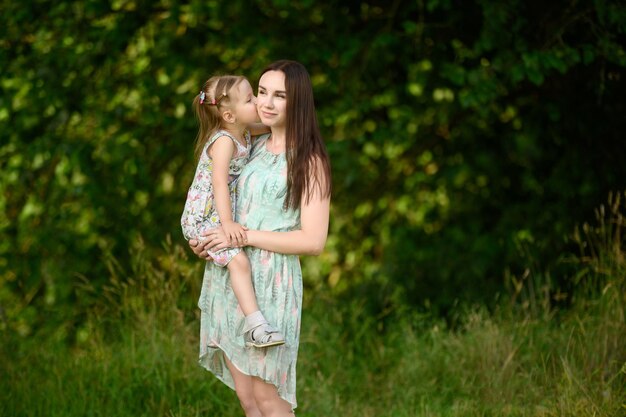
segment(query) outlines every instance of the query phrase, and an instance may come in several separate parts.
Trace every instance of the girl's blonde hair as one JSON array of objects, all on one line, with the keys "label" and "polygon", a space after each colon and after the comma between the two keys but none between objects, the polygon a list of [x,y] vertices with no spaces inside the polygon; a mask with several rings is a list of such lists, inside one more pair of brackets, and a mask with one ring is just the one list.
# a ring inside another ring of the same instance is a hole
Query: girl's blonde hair
[{"label": "girl's blonde hair", "polygon": [[228,75],[219,75],[212,77],[205,82],[199,94],[194,98],[192,106],[199,123],[199,129],[196,140],[195,149],[195,157],[199,159],[203,149],[208,140],[218,129],[222,127],[222,108],[230,106],[232,99],[231,94],[231,90],[247,78],[242,76]]}]

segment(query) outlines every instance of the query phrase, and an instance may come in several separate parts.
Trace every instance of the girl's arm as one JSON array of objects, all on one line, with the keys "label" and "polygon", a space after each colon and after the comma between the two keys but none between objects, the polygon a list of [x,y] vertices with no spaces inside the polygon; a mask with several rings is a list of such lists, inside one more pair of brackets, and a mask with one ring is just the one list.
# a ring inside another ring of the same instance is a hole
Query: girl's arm
[{"label": "girl's arm", "polygon": [[235,151],[235,146],[231,139],[227,136],[222,136],[215,141],[209,149],[213,164],[212,180],[214,195],[214,203],[224,230],[230,242],[234,244],[236,242],[240,244],[245,241],[245,233],[242,227],[233,221],[232,208],[228,183],[229,170],[230,162]]},{"label": "girl's arm", "polygon": [[259,136],[263,134],[269,133],[272,131],[267,126],[261,123],[253,123],[248,126],[248,127],[251,137]]}]

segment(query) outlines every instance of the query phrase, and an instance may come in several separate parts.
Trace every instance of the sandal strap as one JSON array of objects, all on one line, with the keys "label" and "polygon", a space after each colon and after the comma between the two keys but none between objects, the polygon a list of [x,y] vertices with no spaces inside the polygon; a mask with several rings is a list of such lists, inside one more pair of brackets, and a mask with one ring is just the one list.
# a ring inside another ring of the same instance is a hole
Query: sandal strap
[{"label": "sandal strap", "polygon": [[279,333],[279,331],[273,327],[268,324],[262,329],[263,333],[262,333],[259,338],[254,338],[255,334],[254,329],[255,331],[258,327],[258,326],[252,330],[251,331],[250,335],[252,339],[253,340],[257,342],[263,343],[267,343],[273,341],[273,334]]},{"label": "sandal strap", "polygon": [[245,324],[241,334],[245,334],[245,333],[253,330],[261,326],[265,325],[269,326],[269,322],[266,321],[268,320],[263,319],[246,326]]}]

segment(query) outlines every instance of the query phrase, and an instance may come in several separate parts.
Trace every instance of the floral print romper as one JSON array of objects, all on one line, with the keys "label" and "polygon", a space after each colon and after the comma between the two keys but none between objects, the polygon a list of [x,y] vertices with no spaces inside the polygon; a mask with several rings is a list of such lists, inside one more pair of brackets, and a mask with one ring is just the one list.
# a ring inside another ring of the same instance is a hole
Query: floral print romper
[{"label": "floral print romper", "polygon": [[[204,147],[198,163],[193,181],[189,189],[181,220],[181,224],[184,237],[188,240],[195,239],[200,241],[205,240],[201,233],[206,230],[221,225],[214,199],[214,195],[212,182],[213,162],[208,153],[208,149],[219,137],[226,136],[232,139],[236,147],[236,151],[230,162],[228,182],[232,210],[234,214],[236,209],[236,196],[235,191],[238,178],[249,157],[251,146],[250,134],[247,130],[244,136],[246,143],[244,147],[237,139],[228,132],[223,130],[218,130],[211,137]],[[214,263],[222,267],[226,266],[241,249],[237,248],[227,248],[216,252],[208,251]]]}]

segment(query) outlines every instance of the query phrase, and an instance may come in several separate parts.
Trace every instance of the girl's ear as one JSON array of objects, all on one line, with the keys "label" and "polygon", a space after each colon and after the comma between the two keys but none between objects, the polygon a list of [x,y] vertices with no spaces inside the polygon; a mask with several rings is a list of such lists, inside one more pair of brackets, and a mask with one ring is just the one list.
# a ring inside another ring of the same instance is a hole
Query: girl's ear
[{"label": "girl's ear", "polygon": [[232,111],[230,110],[225,110],[222,114],[222,118],[225,122],[230,123],[235,123],[236,119]]}]

